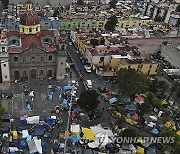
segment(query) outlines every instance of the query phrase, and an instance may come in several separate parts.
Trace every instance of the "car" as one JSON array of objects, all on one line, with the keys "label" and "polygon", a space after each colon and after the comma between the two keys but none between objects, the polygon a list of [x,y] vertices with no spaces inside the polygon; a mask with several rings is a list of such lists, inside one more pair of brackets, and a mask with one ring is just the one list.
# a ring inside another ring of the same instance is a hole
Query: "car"
[{"label": "car", "polygon": [[84,65],[84,69],[85,69],[87,73],[91,73],[91,66],[88,65]]},{"label": "car", "polygon": [[92,89],[92,81],[90,80],[86,80],[86,85],[88,89]]}]

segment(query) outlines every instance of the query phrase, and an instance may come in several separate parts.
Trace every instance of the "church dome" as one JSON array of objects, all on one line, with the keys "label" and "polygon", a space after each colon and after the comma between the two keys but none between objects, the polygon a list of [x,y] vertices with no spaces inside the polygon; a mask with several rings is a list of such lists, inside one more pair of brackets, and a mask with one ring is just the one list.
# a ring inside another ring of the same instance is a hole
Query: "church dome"
[{"label": "church dome", "polygon": [[26,11],[20,18],[20,24],[26,26],[31,26],[40,24],[39,18],[37,13],[31,10],[30,11]]}]

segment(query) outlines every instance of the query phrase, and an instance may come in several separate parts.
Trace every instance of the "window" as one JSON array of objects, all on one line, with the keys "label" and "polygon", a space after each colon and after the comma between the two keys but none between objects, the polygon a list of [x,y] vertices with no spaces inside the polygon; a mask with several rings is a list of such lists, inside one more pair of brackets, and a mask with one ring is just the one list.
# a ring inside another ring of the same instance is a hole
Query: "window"
[{"label": "window", "polygon": [[43,70],[40,70],[40,75],[43,75],[44,71],[43,73]]},{"label": "window", "polygon": [[23,63],[27,62],[26,61],[25,57],[23,57]]},{"label": "window", "polygon": [[14,57],[14,61],[17,62],[18,61],[18,57]]},{"label": "window", "polygon": [[50,60],[52,60],[52,55],[51,55],[47,58]]},{"label": "window", "polygon": [[4,77],[7,78],[7,76]]},{"label": "window", "polygon": [[38,31],[38,27],[36,27],[36,31]]},{"label": "window", "polygon": [[6,64],[4,64],[4,67],[6,67]]},{"label": "window", "polygon": [[23,31],[24,33],[24,29],[23,27]]},{"label": "window", "polygon": [[61,65],[63,65],[63,62],[61,62]]},{"label": "window", "polygon": [[100,59],[99,63],[104,62],[104,57],[100,57]]},{"label": "window", "polygon": [[5,47],[1,47],[2,52],[5,52]]},{"label": "window", "polygon": [[33,62],[35,62],[36,58],[35,60],[35,57],[32,57],[31,60]]},{"label": "window", "polygon": [[29,30],[30,34],[32,31],[31,27]]},{"label": "window", "polygon": [[41,61],[43,61],[43,57],[41,57]]},{"label": "window", "polygon": [[45,25],[48,25],[48,23],[45,23]]}]

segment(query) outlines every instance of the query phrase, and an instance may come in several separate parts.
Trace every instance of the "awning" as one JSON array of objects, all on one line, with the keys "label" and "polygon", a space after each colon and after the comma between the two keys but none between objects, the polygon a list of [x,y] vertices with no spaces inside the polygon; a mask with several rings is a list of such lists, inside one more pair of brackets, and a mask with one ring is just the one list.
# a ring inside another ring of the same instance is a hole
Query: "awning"
[{"label": "awning", "polygon": [[94,134],[92,130],[87,128],[82,128],[82,131],[84,135],[83,134],[83,139],[87,139],[91,141],[94,141],[95,139],[95,138]]},{"label": "awning", "polygon": [[109,99],[109,104],[112,104],[116,102],[117,100],[118,102],[117,98],[113,98]]}]

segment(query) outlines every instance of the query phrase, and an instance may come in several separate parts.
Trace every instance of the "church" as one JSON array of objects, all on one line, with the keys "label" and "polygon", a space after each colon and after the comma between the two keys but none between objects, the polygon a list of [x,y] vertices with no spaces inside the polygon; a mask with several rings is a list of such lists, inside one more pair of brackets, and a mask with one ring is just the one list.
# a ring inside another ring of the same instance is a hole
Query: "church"
[{"label": "church", "polygon": [[18,31],[1,31],[0,36],[0,60],[1,64],[0,71],[0,82],[10,81],[22,79],[43,79],[51,77],[58,80],[64,79],[65,75],[66,54],[65,49],[65,44],[61,44],[60,33],[55,29],[41,30],[40,22],[37,13],[33,10],[33,6],[31,2],[26,3],[27,10],[20,18],[20,23]]}]

